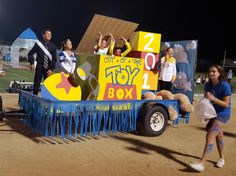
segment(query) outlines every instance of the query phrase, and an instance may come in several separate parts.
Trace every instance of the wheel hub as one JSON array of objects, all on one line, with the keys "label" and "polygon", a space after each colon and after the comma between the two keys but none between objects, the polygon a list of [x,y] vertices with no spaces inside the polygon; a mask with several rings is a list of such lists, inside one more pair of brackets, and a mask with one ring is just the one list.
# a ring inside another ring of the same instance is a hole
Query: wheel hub
[{"label": "wheel hub", "polygon": [[163,128],[164,124],[164,119],[165,121],[163,114],[159,113],[160,112],[156,112],[151,116],[150,121],[150,127],[151,127],[153,131],[159,131]]}]

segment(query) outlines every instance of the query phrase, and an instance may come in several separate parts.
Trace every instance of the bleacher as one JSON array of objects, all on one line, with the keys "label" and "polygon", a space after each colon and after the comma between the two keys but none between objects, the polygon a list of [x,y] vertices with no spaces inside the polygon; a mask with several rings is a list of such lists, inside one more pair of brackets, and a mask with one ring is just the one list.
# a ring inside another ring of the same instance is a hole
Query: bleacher
[{"label": "bleacher", "polygon": [[17,93],[20,91],[18,90],[33,91],[33,82],[26,82],[23,80],[19,81],[13,80],[15,81],[10,81],[10,83],[8,91],[10,93]]}]

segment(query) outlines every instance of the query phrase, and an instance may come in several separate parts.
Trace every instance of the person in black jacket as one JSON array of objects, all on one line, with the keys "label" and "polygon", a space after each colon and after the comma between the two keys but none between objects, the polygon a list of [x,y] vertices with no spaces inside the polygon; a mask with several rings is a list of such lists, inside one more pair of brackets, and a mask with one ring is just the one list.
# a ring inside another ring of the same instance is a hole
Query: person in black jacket
[{"label": "person in black jacket", "polygon": [[[28,60],[30,64],[30,68],[31,70],[35,70],[33,94],[34,93],[36,96],[38,93],[39,89],[42,78],[44,78],[44,80],[51,75],[52,75],[53,70],[54,70],[57,59],[56,56],[56,45],[51,42],[50,42],[52,35],[52,33],[50,29],[44,29],[42,32],[42,34],[43,40],[39,41],[38,40],[30,51],[29,50],[28,56]],[[37,63],[36,66],[36,70],[35,67],[34,62],[34,54],[37,54],[36,59]]]}]

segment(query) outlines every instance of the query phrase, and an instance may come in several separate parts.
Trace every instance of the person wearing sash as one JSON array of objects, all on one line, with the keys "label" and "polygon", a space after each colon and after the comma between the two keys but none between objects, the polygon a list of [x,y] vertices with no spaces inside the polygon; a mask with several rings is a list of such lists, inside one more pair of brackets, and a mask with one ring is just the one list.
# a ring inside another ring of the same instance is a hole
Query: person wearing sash
[{"label": "person wearing sash", "polygon": [[62,51],[59,55],[60,68],[62,72],[66,73],[67,74],[74,75],[74,72],[76,64],[76,58],[74,52],[72,50],[72,43],[70,39],[67,39],[63,41],[61,45],[62,45]]},{"label": "person wearing sash", "polygon": [[[57,60],[56,55],[56,45],[54,44],[50,41],[52,37],[52,33],[50,29],[44,29],[43,31],[42,29],[42,34],[43,40],[39,41],[38,40],[30,51],[29,50],[28,56],[28,60],[30,64],[30,68],[31,70],[35,70],[34,83],[33,94],[37,95],[39,91],[41,80],[42,82],[42,78],[44,78],[44,80],[51,75],[52,75]],[[36,53],[36,62],[37,62],[36,67],[35,69],[34,60],[35,60],[34,56]]]}]

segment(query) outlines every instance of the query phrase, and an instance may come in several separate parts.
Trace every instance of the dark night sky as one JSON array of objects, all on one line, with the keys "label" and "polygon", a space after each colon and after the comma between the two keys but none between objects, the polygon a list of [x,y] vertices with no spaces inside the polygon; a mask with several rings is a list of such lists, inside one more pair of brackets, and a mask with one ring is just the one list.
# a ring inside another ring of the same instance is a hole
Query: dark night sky
[{"label": "dark night sky", "polygon": [[235,47],[234,44],[236,27],[235,29],[236,22],[234,12],[233,5],[225,1],[220,2],[202,1],[178,0],[161,0],[145,0],[142,4],[140,1],[116,0],[111,1],[107,0],[58,0],[0,0],[0,40],[13,41],[25,28],[30,27],[35,32],[38,37],[41,36],[41,30],[46,27],[52,28],[53,33],[53,37],[52,41],[59,46],[60,42],[67,37],[71,38],[75,47],[77,46],[92,18],[96,14],[104,15],[134,22],[139,23],[138,30],[162,34],[162,41],[190,40],[194,39],[198,40],[198,58],[216,60],[223,59],[224,51],[227,50],[227,55],[235,57],[233,51]]}]

